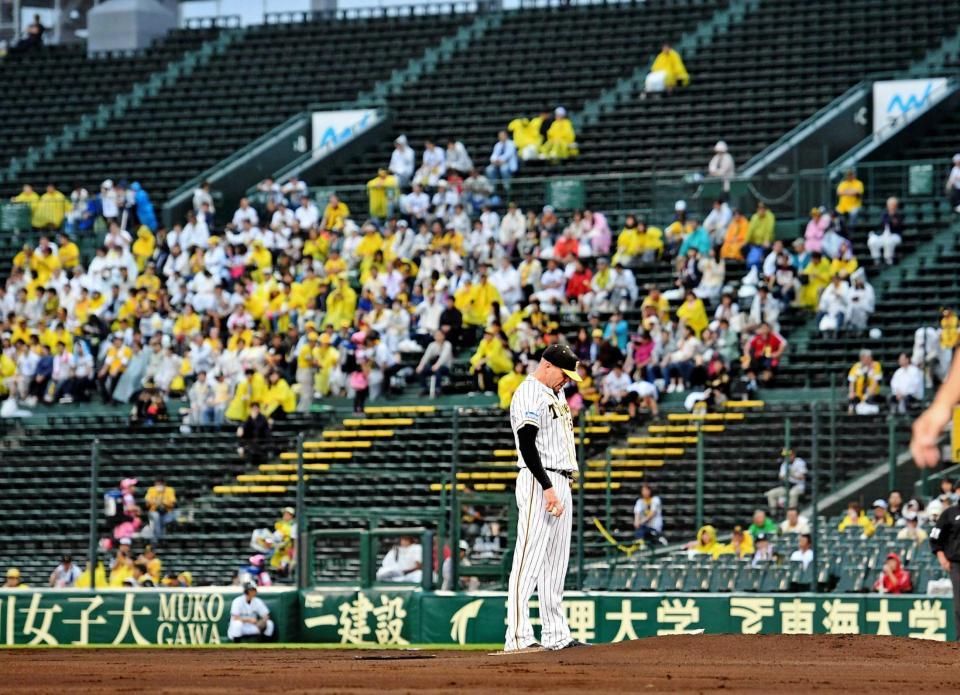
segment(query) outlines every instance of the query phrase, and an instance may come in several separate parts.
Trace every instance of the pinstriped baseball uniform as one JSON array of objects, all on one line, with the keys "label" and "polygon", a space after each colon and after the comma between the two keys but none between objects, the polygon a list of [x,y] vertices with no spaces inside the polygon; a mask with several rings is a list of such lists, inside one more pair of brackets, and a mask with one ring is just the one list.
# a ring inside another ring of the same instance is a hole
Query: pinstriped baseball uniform
[{"label": "pinstriped baseball uniform", "polygon": [[[576,472],[577,462],[571,413],[562,390],[558,394],[530,374],[513,395],[510,411],[511,424],[518,450],[518,474],[515,494],[519,512],[517,535],[508,595],[508,625],[505,638],[505,651],[528,647],[536,642],[529,616],[529,600],[536,588],[538,595],[542,629],[540,643],[548,649],[559,648],[570,642],[571,637],[562,606],[563,589],[568,565],[572,530],[572,499],[569,478],[555,471]],[[520,454],[518,431],[527,424],[537,427],[536,448],[558,499],[565,509],[559,519],[546,511],[543,489],[525,465]]]}]

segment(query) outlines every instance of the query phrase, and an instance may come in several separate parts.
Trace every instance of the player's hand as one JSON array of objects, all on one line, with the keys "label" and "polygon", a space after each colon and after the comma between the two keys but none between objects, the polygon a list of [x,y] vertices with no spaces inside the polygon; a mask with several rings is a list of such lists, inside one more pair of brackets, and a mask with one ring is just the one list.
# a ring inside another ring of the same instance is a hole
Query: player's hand
[{"label": "player's hand", "polygon": [[948,423],[951,413],[949,408],[945,408],[935,403],[928,408],[913,424],[910,452],[918,468],[934,468],[939,461],[940,453],[937,441],[941,433]]},{"label": "player's hand", "polygon": [[560,517],[563,513],[564,509],[563,506],[558,499],[555,491],[552,487],[544,491],[544,494],[546,511],[555,517]]},{"label": "player's hand", "polygon": [[951,562],[947,558],[943,552],[938,552],[937,557],[940,565],[943,570],[949,572],[951,568]]}]

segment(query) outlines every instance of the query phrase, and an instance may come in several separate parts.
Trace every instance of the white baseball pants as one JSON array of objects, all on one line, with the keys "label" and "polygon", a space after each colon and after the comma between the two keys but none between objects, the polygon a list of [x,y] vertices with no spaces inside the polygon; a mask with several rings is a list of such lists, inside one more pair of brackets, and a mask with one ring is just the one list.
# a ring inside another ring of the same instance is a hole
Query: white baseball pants
[{"label": "white baseball pants", "polygon": [[541,626],[541,645],[549,649],[562,647],[571,640],[571,635],[562,604],[563,592],[570,552],[573,513],[570,483],[566,477],[557,473],[547,472],[557,496],[564,509],[563,513],[558,519],[545,510],[544,491],[529,470],[523,468],[518,474],[515,493],[519,512],[516,544],[509,584],[507,614],[508,618],[504,650],[510,651],[530,646],[536,642],[529,614],[529,601],[535,589],[538,595]]}]

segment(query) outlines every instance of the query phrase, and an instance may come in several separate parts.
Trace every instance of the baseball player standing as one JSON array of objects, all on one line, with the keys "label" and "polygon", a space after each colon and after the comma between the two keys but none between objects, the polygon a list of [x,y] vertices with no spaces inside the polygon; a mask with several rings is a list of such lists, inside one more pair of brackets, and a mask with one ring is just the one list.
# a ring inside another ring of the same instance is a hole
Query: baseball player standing
[{"label": "baseball player standing", "polygon": [[[579,382],[576,358],[568,346],[551,345],[544,352],[536,370],[524,380],[513,395],[510,411],[511,424],[518,452],[518,473],[515,493],[519,512],[517,536],[509,585],[507,613],[508,617],[504,651],[556,650],[586,645],[572,638],[562,606],[562,598],[569,557],[572,528],[571,482],[577,470],[577,462],[571,413],[562,389],[568,380]],[[529,615],[529,600],[535,588],[538,592],[542,646],[536,642]]]}]

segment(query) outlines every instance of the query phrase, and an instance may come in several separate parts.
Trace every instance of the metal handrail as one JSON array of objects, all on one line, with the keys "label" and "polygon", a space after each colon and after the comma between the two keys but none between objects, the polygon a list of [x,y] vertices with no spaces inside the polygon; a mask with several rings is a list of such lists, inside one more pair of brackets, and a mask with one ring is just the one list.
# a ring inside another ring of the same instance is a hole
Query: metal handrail
[{"label": "metal handrail", "polygon": [[415,4],[366,7],[344,8],[333,10],[314,10],[269,12],[264,14],[264,24],[293,24],[334,19],[339,20],[412,17],[421,16],[432,16],[448,14],[469,14],[479,12],[482,7],[482,3],[470,0],[464,0],[457,2],[428,2]]},{"label": "metal handrail", "polygon": [[216,15],[193,17],[184,18],[183,28],[192,29],[221,28],[238,28],[242,26],[242,16],[235,14],[227,15]]}]

